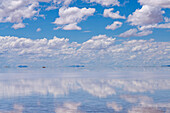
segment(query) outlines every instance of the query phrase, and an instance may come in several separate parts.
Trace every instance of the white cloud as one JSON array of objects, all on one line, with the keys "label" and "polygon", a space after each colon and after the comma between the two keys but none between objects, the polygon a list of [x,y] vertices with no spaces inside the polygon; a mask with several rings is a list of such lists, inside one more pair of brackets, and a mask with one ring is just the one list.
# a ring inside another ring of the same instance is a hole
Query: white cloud
[{"label": "white cloud", "polygon": [[115,6],[115,5],[119,6],[119,1],[117,0],[84,0],[91,3],[95,2],[104,6],[111,6],[109,5]]},{"label": "white cloud", "polygon": [[61,26],[54,28],[52,29],[55,30],[62,29],[64,27],[59,27]]},{"label": "white cloud", "polygon": [[166,17],[164,17],[165,22],[170,22],[170,18]]},{"label": "white cloud", "polygon": [[149,29],[154,28],[170,28],[170,23],[163,23],[165,24],[160,24],[148,25],[139,27],[138,29],[141,30]]},{"label": "white cloud", "polygon": [[140,32],[139,33],[137,29],[131,29],[125,32],[120,34],[119,37],[132,37],[137,36],[138,37],[142,36],[146,36],[153,33],[151,32],[153,31],[148,30],[144,30]]},{"label": "white cloud", "polygon": [[142,5],[148,5],[156,7],[166,8],[170,8],[170,0],[146,0],[148,1],[144,0],[138,0],[138,2]]},{"label": "white cloud", "polygon": [[[53,37],[55,38],[48,40],[47,38],[34,40],[26,38],[10,37],[11,36],[2,37],[1,35],[0,39],[1,61],[6,62],[10,62],[10,64],[26,63],[34,65],[37,65],[42,62],[46,62],[47,65],[57,64],[66,65],[73,64],[77,64],[85,62],[89,64],[95,64],[93,65],[101,64],[110,65],[108,64],[117,65],[160,65],[166,63],[166,64],[170,63],[169,61],[170,49],[169,50],[170,42],[155,42],[152,40],[135,40],[125,41],[117,43],[117,39],[110,37],[105,36],[107,35],[98,35],[100,36],[95,36],[81,44],[75,42],[69,43],[69,39],[61,38]],[[131,35],[134,34],[140,36],[144,34],[148,34],[149,31],[135,32],[138,30],[133,29]],[[125,34],[121,36],[131,36]],[[34,62],[37,61],[37,63]]]},{"label": "white cloud", "polygon": [[81,27],[77,26],[77,24],[75,23],[71,24],[69,24],[64,26],[63,29],[66,30],[81,30]]},{"label": "white cloud", "polygon": [[61,4],[62,3],[64,5],[68,5],[74,0],[53,0],[54,3]]},{"label": "white cloud", "polygon": [[153,33],[153,31],[149,30],[144,30],[142,31],[137,33],[136,36],[146,36]]},{"label": "white cloud", "polygon": [[59,9],[59,16],[61,17],[57,18],[56,18],[55,22],[53,22],[54,24],[61,25],[67,25],[63,27],[65,28],[64,29],[68,30],[69,28],[69,30],[74,29],[80,30],[81,28],[77,26],[77,23],[81,22],[81,21],[86,19],[88,16],[92,16],[94,14],[95,10],[94,8],[83,8],[81,9],[76,7],[72,7],[66,8],[67,7],[63,7]]},{"label": "white cloud", "polygon": [[113,24],[109,25],[106,26],[106,29],[109,29],[114,30],[122,26],[123,23],[118,21],[114,21],[116,22],[113,22]]},{"label": "white cloud", "polygon": [[[163,14],[166,12],[161,9],[164,8],[170,8],[170,0],[147,0],[149,1],[143,0],[138,0],[138,2],[142,5],[143,5],[141,9],[136,9],[136,11],[129,15],[127,21],[127,22],[131,22],[129,23],[134,26],[134,25],[138,27],[139,30],[143,30],[145,31],[141,31],[144,33],[139,33],[139,35],[145,34],[148,35],[146,34],[151,34],[151,31],[146,29],[159,28],[168,28],[170,27],[168,21],[169,23],[169,21],[168,17],[163,17]],[[164,22],[162,21],[165,20]],[[134,34],[136,35],[135,32]]]},{"label": "white cloud", "polygon": [[67,8],[63,7],[59,9],[59,16],[61,17],[57,18],[56,19],[54,23],[58,25],[69,24],[73,23],[77,23],[85,19],[89,16],[92,16],[94,14],[95,10],[94,8],[84,8],[80,9],[76,7],[71,7]]},{"label": "white cloud", "polygon": [[50,6],[48,7],[44,10],[48,11],[57,9],[57,7],[55,6]]},{"label": "white cloud", "polygon": [[50,2],[52,0],[37,0],[40,2]]},{"label": "white cloud", "polygon": [[19,24],[15,24],[11,27],[15,29],[24,28],[25,26],[25,24],[21,23],[17,23]]},{"label": "white cloud", "polygon": [[123,16],[120,16],[119,13],[121,12],[118,11],[114,13],[115,12],[111,12],[115,9],[111,8],[109,9],[105,9],[103,15],[105,17],[109,17],[113,19],[125,19],[127,17]]},{"label": "white cloud", "polygon": [[33,0],[1,0],[0,3],[0,22],[5,22],[18,23],[22,23],[23,19],[30,18],[34,16],[36,16],[34,15],[38,13],[38,12],[35,8],[39,6],[38,2],[37,2]]},{"label": "white cloud", "polygon": [[[47,2],[48,3],[52,1],[55,5],[56,4],[60,5],[60,4],[68,6],[73,0],[37,0],[40,2]],[[50,8],[50,7],[49,6],[49,8]]]},{"label": "white cloud", "polygon": [[127,21],[131,23],[131,25],[143,26],[146,25],[155,24],[160,22],[163,21],[163,16],[161,15],[165,12],[161,11],[161,9],[156,7],[145,5],[140,9],[137,9],[131,16],[131,13],[128,17],[128,20]]},{"label": "white cloud", "polygon": [[[61,38],[54,37],[54,38],[48,41],[47,46],[49,49],[61,49],[68,48],[72,46],[69,42],[69,39]],[[77,44],[75,46],[78,44],[74,43]]]},{"label": "white cloud", "polygon": [[170,23],[166,23],[164,24],[160,24],[155,28],[170,28]]},{"label": "white cloud", "polygon": [[100,36],[95,36],[91,38],[91,39],[87,41],[82,44],[81,49],[87,49],[98,50],[105,49],[114,44],[114,43],[116,39],[115,38],[113,39],[112,37],[108,37],[105,35],[98,35]]},{"label": "white cloud", "polygon": [[40,32],[41,30],[41,28],[37,28],[36,32]]}]

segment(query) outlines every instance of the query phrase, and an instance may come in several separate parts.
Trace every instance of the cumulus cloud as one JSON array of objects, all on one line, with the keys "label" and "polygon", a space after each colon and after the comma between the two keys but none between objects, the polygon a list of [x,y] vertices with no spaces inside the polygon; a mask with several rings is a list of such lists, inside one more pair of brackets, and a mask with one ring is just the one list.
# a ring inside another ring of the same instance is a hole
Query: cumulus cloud
[{"label": "cumulus cloud", "polygon": [[115,12],[111,12],[115,9],[111,8],[109,9],[105,9],[103,15],[105,17],[109,17],[113,19],[125,19],[127,17],[123,16],[120,16],[119,13],[121,12],[118,11],[114,13]]},{"label": "cumulus cloud", "polygon": [[40,32],[41,30],[41,28],[37,28],[36,32]]},{"label": "cumulus cloud", "polygon": [[170,23],[166,23],[164,24],[160,24],[155,27],[156,28],[170,28]]},{"label": "cumulus cloud", "polygon": [[37,0],[40,2],[50,2],[52,0]]},{"label": "cumulus cloud", "polygon": [[85,19],[89,16],[92,16],[94,14],[95,10],[94,8],[87,8],[89,9],[85,8],[82,8],[82,9],[75,7],[71,7],[67,8],[63,7],[59,9],[59,16],[61,17],[57,18],[56,19],[54,23],[57,24],[62,25],[64,24],[77,23]]},{"label": "cumulus cloud", "polygon": [[138,30],[134,28],[135,29],[131,29],[125,32],[120,34],[119,37],[132,37],[136,36],[137,37],[142,36],[146,36],[153,33],[151,32],[153,31],[148,30],[144,30],[140,32],[138,32]]},{"label": "cumulus cloud", "polygon": [[66,30],[81,30],[81,27],[77,26],[77,23],[72,23],[74,24],[69,24],[64,26],[63,29]]},{"label": "cumulus cloud", "polygon": [[61,26],[54,28],[52,29],[55,30],[62,29],[64,27],[59,27]]},{"label": "cumulus cloud", "polygon": [[86,19],[88,16],[92,16],[94,14],[95,10],[94,8],[83,8],[81,9],[76,7],[72,7],[66,8],[67,7],[63,7],[59,9],[59,16],[61,17],[57,18],[56,18],[55,22],[53,22],[54,24],[59,25],[67,25],[63,27],[65,28],[64,29],[68,30],[69,28],[69,30],[73,29],[76,30],[74,29],[80,30],[81,28],[77,26],[77,23],[81,22],[81,21]]},{"label": "cumulus cloud", "polygon": [[74,0],[53,0],[53,2],[59,4],[63,3],[64,5],[68,5]]},{"label": "cumulus cloud", "polygon": [[141,9],[137,9],[131,16],[131,13],[128,17],[127,21],[131,23],[131,25],[144,26],[144,25],[155,24],[160,22],[163,21],[163,16],[161,15],[165,12],[161,11],[161,8],[151,6],[147,5],[143,5]]},{"label": "cumulus cloud", "polygon": [[93,37],[89,40],[83,43],[80,49],[89,49],[96,50],[105,49],[114,44],[114,43],[116,39],[117,38],[108,37],[105,35],[98,35],[100,36],[95,36]]},{"label": "cumulus cloud", "polygon": [[22,28],[25,26],[22,23],[23,19],[30,18],[36,15],[38,12],[35,8],[39,6],[38,2],[34,0],[1,0],[0,3],[0,22],[2,23],[7,22],[14,23],[18,23],[13,25],[13,28]]},{"label": "cumulus cloud", "polygon": [[52,1],[52,3],[60,5],[60,4],[68,6],[73,0],[37,0],[40,2],[47,2],[48,3]]},{"label": "cumulus cloud", "polygon": [[[119,42],[118,45],[116,38],[109,37],[105,35],[99,35],[95,36],[81,44],[74,42],[70,43],[68,38],[59,38],[55,37],[49,40],[47,38],[34,40],[26,38],[10,37],[11,36],[2,37],[1,35],[0,40],[1,60],[8,62],[9,60],[11,64],[22,63],[32,63],[34,66],[34,61],[41,62],[40,60],[47,62],[51,65],[50,61],[51,62],[55,62],[62,65],[70,64],[74,63],[83,63],[85,62],[89,64],[93,64],[99,63],[109,65],[109,64],[116,65],[159,65],[164,63],[168,64],[169,60],[170,51],[169,46],[170,46],[169,42],[155,42],[152,40],[134,40]],[[133,32],[140,36],[144,34],[146,35],[148,31],[135,33],[137,32],[133,28],[131,35],[132,36]],[[130,36],[124,34],[123,36]]]},{"label": "cumulus cloud", "polygon": [[[35,60],[41,60],[41,57],[45,58],[53,57],[56,56],[54,57],[61,56],[59,57],[63,59],[65,57],[61,57],[63,54],[66,57],[69,57],[69,54],[74,54],[75,50],[76,47],[80,45],[75,42],[71,43],[67,42],[69,41],[69,39],[61,38],[54,37],[53,39],[49,40],[45,39],[47,38],[34,40],[24,38],[12,37],[2,37],[0,38],[1,42],[1,49],[3,49],[3,51],[9,50],[8,53],[15,56],[15,55],[17,51],[18,56],[17,54],[16,58],[11,58],[16,60],[17,58],[20,59],[19,56],[23,56],[24,58],[22,59],[29,62],[33,62],[31,60],[33,58],[35,58]],[[30,60],[26,59],[29,57]],[[50,59],[52,60],[54,58]],[[22,62],[21,59],[20,61]],[[10,57],[12,57],[11,55]],[[59,61],[59,58],[58,59]]]},{"label": "cumulus cloud", "polygon": [[115,5],[119,6],[119,1],[117,0],[84,0],[90,3],[94,3],[93,2],[100,4],[104,6],[111,6],[109,5],[115,6]]},{"label": "cumulus cloud", "polygon": [[118,21],[114,21],[116,22],[113,22],[113,24],[109,25],[106,26],[106,29],[109,29],[114,30],[122,26],[123,23]]},{"label": "cumulus cloud", "polygon": [[146,0],[148,1],[144,0],[138,0],[138,2],[142,5],[148,5],[156,7],[166,8],[170,8],[170,0]]},{"label": "cumulus cloud", "polygon": [[57,7],[55,6],[50,6],[48,7],[44,10],[48,11],[57,9]]},{"label": "cumulus cloud", "polygon": [[164,17],[165,22],[170,22],[170,18],[166,17]]},{"label": "cumulus cloud", "polygon": [[[145,33],[143,34],[151,34],[151,30],[147,30],[147,29],[158,28],[169,28],[169,21],[168,17],[163,17],[163,15],[165,12],[165,11],[161,9],[164,8],[170,8],[170,1],[168,0],[147,0],[149,1],[142,0],[138,0],[138,1],[142,6],[142,8],[140,9],[136,9],[136,11],[129,15],[127,21],[128,22],[132,25],[135,26],[137,26],[139,30],[143,30],[141,31]],[[137,31],[133,30],[134,33]],[[131,31],[132,33],[132,30],[129,30],[129,32]]]},{"label": "cumulus cloud", "polygon": [[24,28],[25,26],[25,24],[21,23],[17,23],[19,24],[15,24],[11,27],[15,29]]},{"label": "cumulus cloud", "polygon": [[[119,6],[119,4],[120,4],[118,0],[81,0],[86,2],[89,3],[94,3],[101,4],[103,6],[115,6],[115,5]],[[51,2],[58,5],[62,5],[61,4],[65,6],[69,6],[70,3],[74,1],[75,0],[37,0],[40,2],[47,2],[47,3]]]},{"label": "cumulus cloud", "polygon": [[162,24],[156,24],[143,26],[142,26],[137,29],[142,30],[154,28],[170,28],[170,23],[166,23]]}]

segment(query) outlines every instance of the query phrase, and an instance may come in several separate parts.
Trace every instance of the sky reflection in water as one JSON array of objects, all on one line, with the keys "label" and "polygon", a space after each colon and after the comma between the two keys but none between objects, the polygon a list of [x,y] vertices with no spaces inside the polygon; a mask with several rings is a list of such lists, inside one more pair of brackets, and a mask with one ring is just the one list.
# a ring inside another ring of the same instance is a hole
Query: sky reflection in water
[{"label": "sky reflection in water", "polygon": [[44,70],[45,73],[36,73],[36,70],[29,72],[25,70],[18,70],[24,73],[12,73],[6,72],[0,74],[0,113],[89,113],[111,113],[115,112],[126,113],[170,113],[170,79],[167,79],[170,77],[169,72],[170,72],[169,68],[161,68],[157,69],[153,68],[148,69],[143,69],[141,68],[136,71],[131,71],[135,69],[130,68],[116,69],[110,69],[102,71],[92,71],[89,69],[67,68],[60,71],[58,69],[56,72],[49,69]]}]

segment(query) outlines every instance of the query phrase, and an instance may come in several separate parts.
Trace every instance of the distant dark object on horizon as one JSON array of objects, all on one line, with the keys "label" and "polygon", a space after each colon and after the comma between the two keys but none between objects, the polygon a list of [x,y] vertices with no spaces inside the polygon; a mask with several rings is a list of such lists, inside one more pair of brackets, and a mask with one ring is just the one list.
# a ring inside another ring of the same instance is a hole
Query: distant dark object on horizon
[{"label": "distant dark object on horizon", "polygon": [[42,68],[46,68],[44,65]]},{"label": "distant dark object on horizon", "polygon": [[160,67],[170,67],[170,65],[163,65]]},{"label": "distant dark object on horizon", "polygon": [[68,66],[71,67],[86,67],[83,65],[70,65],[72,66]]},{"label": "distant dark object on horizon", "polygon": [[29,66],[24,65],[20,65],[17,67],[22,68],[27,68]]},{"label": "distant dark object on horizon", "polygon": [[10,66],[4,66],[4,68],[10,68]]}]

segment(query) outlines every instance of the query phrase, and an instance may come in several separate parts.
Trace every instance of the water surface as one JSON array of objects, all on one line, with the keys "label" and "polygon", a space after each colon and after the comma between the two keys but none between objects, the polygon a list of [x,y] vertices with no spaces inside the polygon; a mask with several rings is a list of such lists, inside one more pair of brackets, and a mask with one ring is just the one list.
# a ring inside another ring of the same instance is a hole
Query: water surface
[{"label": "water surface", "polygon": [[20,69],[16,68],[12,69],[0,69],[0,113],[170,113],[170,68],[152,67],[121,67],[105,69],[81,68],[70,68],[66,67],[68,68],[31,69],[32,68]]}]

